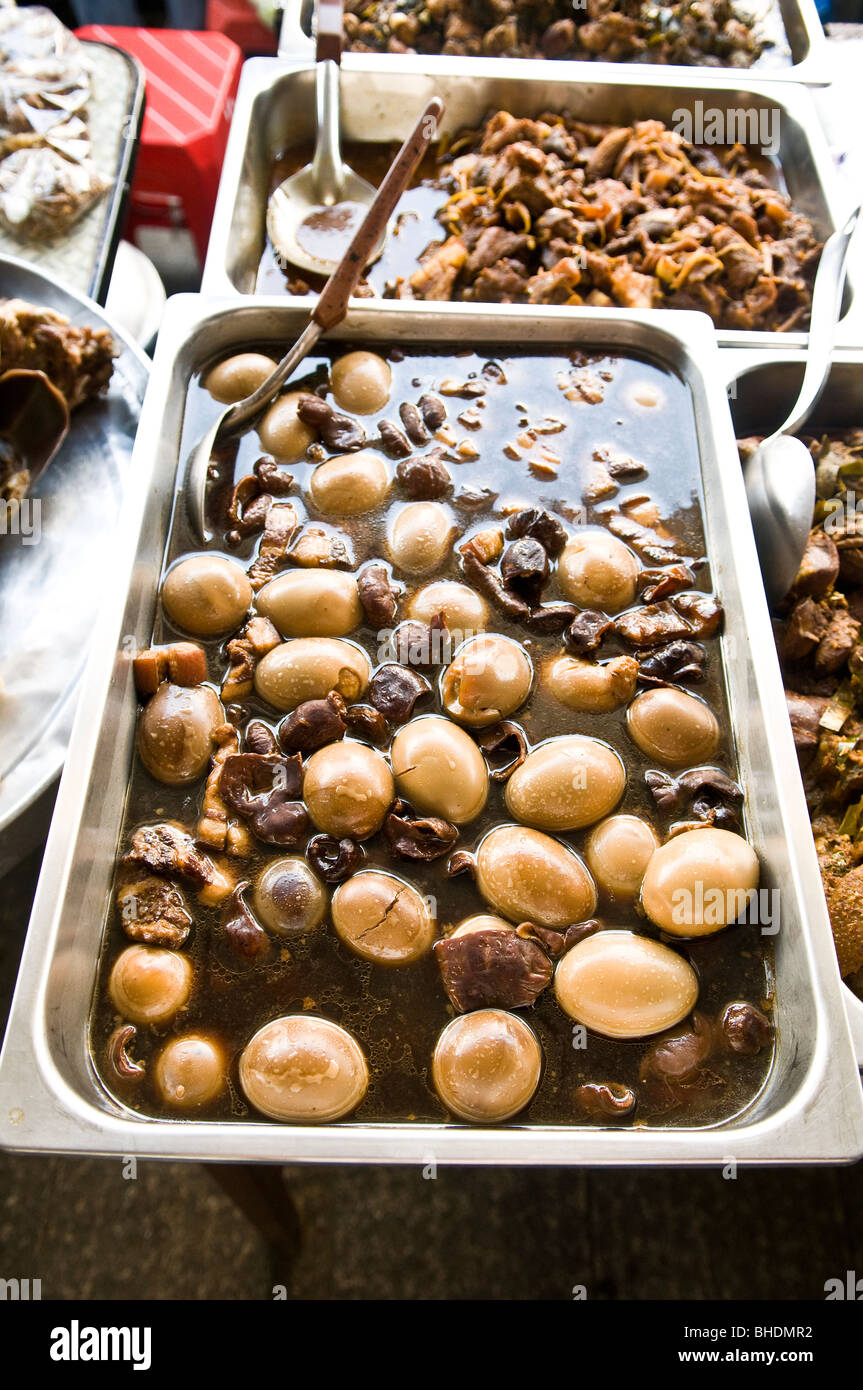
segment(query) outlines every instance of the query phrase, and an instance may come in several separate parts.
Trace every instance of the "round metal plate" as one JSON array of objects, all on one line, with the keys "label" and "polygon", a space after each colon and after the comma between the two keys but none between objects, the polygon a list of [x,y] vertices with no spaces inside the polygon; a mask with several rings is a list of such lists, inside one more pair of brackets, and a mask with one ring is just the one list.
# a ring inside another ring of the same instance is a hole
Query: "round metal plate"
[{"label": "round metal plate", "polygon": [[7,827],[61,771],[74,707],[74,691],[84,665],[90,632],[102,588],[128,471],[140,408],[148,377],[149,359],[93,302],[56,283],[40,271],[12,258],[0,258],[0,296],[25,300],[62,312],[74,323],[108,327],[120,351],[107,395],[76,410],[70,431],[57,457],[32,490],[29,508],[22,509],[14,531],[11,517],[0,521],[0,831]]}]

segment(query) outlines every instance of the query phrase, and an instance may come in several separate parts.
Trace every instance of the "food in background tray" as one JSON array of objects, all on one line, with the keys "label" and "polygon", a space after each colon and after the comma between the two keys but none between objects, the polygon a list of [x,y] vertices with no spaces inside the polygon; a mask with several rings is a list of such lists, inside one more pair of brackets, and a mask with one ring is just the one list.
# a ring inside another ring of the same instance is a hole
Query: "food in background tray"
[{"label": "food in background tray", "polygon": [[[704,548],[696,435],[687,388],[676,376],[636,357],[514,353],[492,359],[464,348],[457,353],[397,348],[312,356],[251,434],[216,460],[209,490],[214,542],[202,553],[176,512],[149,647],[133,659],[139,706],[137,744],[91,1032],[94,1059],[110,1091],[142,1113],[229,1119],[423,1121],[450,1115],[467,1122],[711,1124],[741,1112],[761,1089],[773,1056],[769,941],[756,924],[760,864],[749,842],[725,695],[719,636],[723,619]],[[235,399],[266,365],[258,350],[210,365],[186,399],[186,438],[197,438],[218,402]]]},{"label": "food in background tray", "polygon": [[21,500],[26,494],[34,477],[46,466],[65,436],[69,423],[69,412],[107,391],[117,349],[107,329],[72,324],[63,314],[17,299],[0,300],[0,501]]},{"label": "food in background tray", "polygon": [[[858,992],[863,993],[863,639],[863,530],[857,490],[863,483],[863,430],[853,429],[841,434],[806,439],[815,462],[817,500],[813,528],[800,570],[777,622],[777,643],[786,686],[786,699],[802,774],[841,973]],[[744,459],[760,441],[753,439],[740,443]]]},{"label": "food in background tray", "polygon": [[46,8],[0,9],[0,223],[23,240],[49,240],[67,231],[110,187],[91,158],[85,108],[90,94],[90,77],[83,46]]},{"label": "food in background tray", "polygon": [[[396,230],[380,261],[368,271],[367,294],[427,300],[699,309],[708,313],[719,328],[788,332],[808,323],[812,281],[822,246],[811,223],[769,179],[743,146],[698,148],[658,120],[648,120],[621,127],[584,123],[550,112],[534,120],[497,111],[476,130],[461,131],[439,155],[438,170],[404,197]],[[287,283],[297,293],[309,287],[296,276]],[[282,160],[275,183],[291,170]],[[432,216],[443,226],[434,237]]]},{"label": "food in background tray", "polygon": [[645,62],[749,67],[765,47],[757,26],[744,5],[738,6],[726,0],[699,0],[663,5],[637,0],[589,0],[578,8],[569,0],[542,0],[528,4],[517,0],[394,0],[346,0],[344,22],[345,48],[355,51],[439,53],[458,55]]}]

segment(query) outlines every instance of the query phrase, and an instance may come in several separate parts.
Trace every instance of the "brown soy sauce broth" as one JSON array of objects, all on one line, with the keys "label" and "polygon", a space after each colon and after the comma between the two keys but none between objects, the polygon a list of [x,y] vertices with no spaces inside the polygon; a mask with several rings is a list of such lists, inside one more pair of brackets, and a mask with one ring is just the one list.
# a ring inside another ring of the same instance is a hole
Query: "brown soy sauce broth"
[{"label": "brown soy sauce broth", "polygon": [[[429,244],[446,234],[435,216],[449,199],[449,190],[436,181],[438,173],[434,155],[426,154],[411,183],[399,199],[390,234],[380,256],[366,272],[365,279],[377,297],[384,297],[388,286],[412,273]],[[291,282],[301,282],[317,294],[323,288],[327,277],[281,263],[269,238],[266,234],[255,283],[255,293],[273,295],[289,293]],[[355,141],[344,144],[343,155],[346,164],[376,188],[381,184],[400,147],[398,142],[369,142]],[[286,151],[274,162],[267,197],[283,182],[311,162],[315,150],[310,142],[301,142]],[[327,255],[335,254],[331,247]],[[343,239],[341,249],[347,248]]]},{"label": "brown soy sauce broth", "polygon": [[[648,492],[690,556],[705,555],[697,442],[689,389],[671,372],[640,358],[551,352],[498,356],[468,351],[457,353],[391,349],[393,390],[385,410],[362,419],[372,448],[380,418],[398,419],[398,404],[437,391],[445,380],[487,380],[481,429],[464,429],[456,417],[477,402],[447,395],[448,428],[477,447],[477,461],[447,464],[454,480],[450,510],[461,540],[486,526],[503,524],[503,509],[517,504],[545,506],[569,520],[576,519],[594,449],[610,444],[645,463],[647,479],[621,486],[615,498],[586,508],[586,521],[596,523],[605,507]],[[148,1068],[144,1081],[119,1088],[105,1068],[105,1043],[117,1020],[106,994],[109,969],[127,942],[116,908],[111,908],[92,1028],[93,1055],[105,1082],[122,1101],[143,1113],[177,1117],[160,1102],[150,1076],[156,1055],[169,1035],[199,1029],[220,1038],[231,1061],[230,1092],[199,1113],[201,1118],[260,1118],[246,1106],[237,1082],[237,1060],[247,1041],[266,1021],[305,1009],[346,1025],[367,1053],[372,1080],[367,1097],[352,1118],[356,1121],[441,1121],[447,1115],[429,1083],[430,1058],[438,1035],[453,1015],[433,955],[411,966],[387,969],[362,962],[340,943],[328,921],[307,937],[276,944],[272,957],[259,965],[236,958],[220,931],[220,910],[202,908],[186,893],[196,923],[185,947],[194,964],[195,985],[189,1005],[170,1026],[138,1029],[133,1055]],[[584,1081],[628,1083],[640,1098],[633,1116],[617,1123],[703,1126],[729,1120],[751,1104],[765,1083],[772,1062],[769,1048],[753,1058],[713,1056],[699,1086],[675,1100],[649,1100],[638,1080],[639,1064],[652,1039],[620,1044],[589,1033],[585,1047],[574,1046],[573,1024],[559,1009],[550,986],[533,1007],[519,1011],[541,1040],[545,1061],[543,1079],[532,1103],[515,1123],[589,1124],[572,1098]],[[769,941],[752,925],[741,924],[699,941],[671,942],[693,965],[700,979],[699,1009],[713,1018],[731,1001],[741,999],[771,1009],[772,977]],[[579,732],[605,739],[621,754],[629,776],[619,809],[651,820],[662,840],[673,817],[658,813],[643,781],[649,762],[625,733],[624,709],[600,716],[569,711],[538,685],[527,707],[514,714],[533,746],[554,735]],[[427,865],[393,860],[381,834],[364,843],[367,867],[387,868],[436,900],[439,930],[485,908],[470,875],[447,878],[443,859]],[[194,832],[204,784],[180,790],[155,782],[136,758],[129,789],[120,853],[138,825],[173,818]],[[557,478],[533,476],[526,456],[514,461],[503,452],[529,421],[562,420],[565,429],[544,438],[562,459]],[[379,511],[339,523],[353,545],[356,567],[384,554],[387,523],[404,502],[396,485]],[[705,681],[694,689],[710,703],[724,729],[721,765],[732,777],[736,772],[719,643],[708,640]],[[181,458],[220,409],[195,379],[188,389]],[[538,671],[545,657],[560,650],[560,637],[531,634],[491,608],[490,627],[523,642]],[[493,782],[484,814],[461,831],[458,848],[473,849],[492,826],[508,820],[501,784]],[[262,453],[257,435],[249,435],[225,462],[216,504]],[[604,392],[600,403],[567,400],[558,382],[585,365]],[[660,934],[631,907],[622,909],[600,894],[597,914],[603,924]],[[164,566],[197,549],[180,505],[171,524]],[[307,504],[307,487],[315,462],[287,465],[296,485],[289,497],[302,519],[324,523]],[[327,381],[328,353],[308,357],[289,389],[313,389]],[[437,578],[460,578],[454,551],[445,567],[416,578],[395,573],[406,589],[398,610],[402,619],[410,593]],[[260,717],[275,728],[283,718],[254,696],[229,711],[239,726]],[[224,860],[251,882],[270,859],[303,852],[261,846],[255,860]],[[205,645],[211,681],[217,689],[227,666],[222,641]],[[464,488],[492,490],[491,503],[479,511],[458,504]],[[157,606],[152,641],[156,644],[182,637]],[[380,665],[378,634],[363,627],[350,636]],[[257,536],[230,550],[219,537],[211,546],[249,563],[257,547]],[[589,831],[559,836],[581,854]],[[436,688],[415,714],[442,711]],[[710,567],[697,569],[697,587],[711,591]],[[547,603],[559,597],[553,577],[542,595]],[[657,398],[651,407],[638,402],[646,386]]]}]

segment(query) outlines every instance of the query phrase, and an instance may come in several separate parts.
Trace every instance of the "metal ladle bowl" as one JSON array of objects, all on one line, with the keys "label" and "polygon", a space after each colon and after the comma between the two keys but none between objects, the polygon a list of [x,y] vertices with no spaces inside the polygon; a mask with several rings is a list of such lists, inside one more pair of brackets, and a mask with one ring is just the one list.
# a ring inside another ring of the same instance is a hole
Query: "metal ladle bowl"
[{"label": "metal ladle bowl", "polygon": [[800,430],[819,401],[829,374],[835,330],[840,310],[848,250],[860,212],[859,206],[826,242],[819,263],[813,292],[806,366],[800,390],[790,414],[778,430],[761,443],[747,462],[745,473],[747,500],[766,592],[771,607],[780,602],[790,590],[799,571],[813,521],[815,501],[815,472],[812,457],[804,443],[794,435]]},{"label": "metal ladle bowl", "polygon": [[[316,144],[313,162],[281,183],[269,198],[266,221],[268,236],[283,270],[291,265],[325,277],[334,271],[375,198],[376,189],[342,161],[340,140],[340,66],[343,14],[343,0],[319,0],[317,15],[316,54]],[[369,264],[379,258],[386,241],[389,229],[385,226],[369,257]]]}]

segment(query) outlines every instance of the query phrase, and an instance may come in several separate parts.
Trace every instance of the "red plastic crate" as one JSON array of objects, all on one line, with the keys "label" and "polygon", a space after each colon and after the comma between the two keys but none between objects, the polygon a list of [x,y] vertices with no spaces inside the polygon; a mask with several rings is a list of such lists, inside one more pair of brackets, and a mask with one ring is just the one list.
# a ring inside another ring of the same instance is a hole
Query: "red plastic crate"
[{"label": "red plastic crate", "polygon": [[76,31],[79,37],[104,42],[124,50],[137,58],[146,72],[146,108],[130,203],[130,224],[149,223],[148,204],[152,211],[164,200],[179,199],[186,223],[204,260],[243,57],[240,47],[221,33],[92,25]]}]

